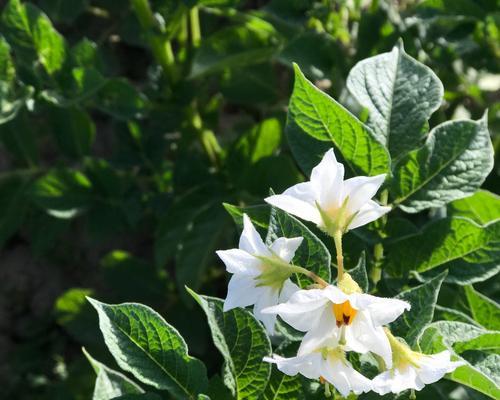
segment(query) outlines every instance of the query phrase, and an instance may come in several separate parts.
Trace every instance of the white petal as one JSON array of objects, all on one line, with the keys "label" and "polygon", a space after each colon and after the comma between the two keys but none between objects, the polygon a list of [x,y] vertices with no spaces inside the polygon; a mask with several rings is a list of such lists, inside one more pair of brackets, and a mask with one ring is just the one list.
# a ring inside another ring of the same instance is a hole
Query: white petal
[{"label": "white petal", "polygon": [[391,210],[391,207],[381,206],[377,203],[371,200],[362,206],[358,213],[353,219],[349,226],[349,230],[362,226],[375,220],[387,213]]},{"label": "white petal", "polygon": [[254,277],[236,274],[232,276],[229,282],[227,296],[224,302],[224,306],[223,310],[227,311],[236,307],[245,307],[256,303],[262,293],[263,289],[262,287],[256,287]]},{"label": "white petal", "polygon": [[279,298],[279,303],[283,303],[287,302],[294,293],[300,290],[300,288],[294,283],[289,279],[284,282],[283,288],[281,290]]},{"label": "white petal", "polygon": [[263,323],[267,331],[270,335],[274,335],[276,318],[276,314],[263,314],[262,311],[264,308],[273,306],[278,303],[279,291],[274,289],[270,287],[264,287],[259,298],[256,302],[254,308],[254,313],[255,317]]},{"label": "white petal", "polygon": [[343,397],[347,397],[351,391],[357,394],[368,392],[372,389],[372,384],[370,380],[355,370],[349,362],[329,357],[326,361],[327,367],[323,372],[325,378],[341,393]]},{"label": "white petal", "polygon": [[320,224],[322,220],[319,211],[316,206],[317,197],[310,182],[306,182],[297,184],[286,190],[283,194],[270,196],[265,199],[266,202],[291,214],[316,224]]},{"label": "white petal", "polygon": [[333,303],[336,304],[341,304],[350,299],[350,297],[337,287],[333,285],[328,285],[327,287],[323,289],[324,295],[326,297]]},{"label": "white petal", "polygon": [[395,320],[406,310],[410,310],[411,306],[408,302],[399,299],[379,297],[367,294],[353,294],[351,297],[351,303],[354,307],[368,311],[375,326],[387,325]]},{"label": "white petal", "polygon": [[319,204],[324,210],[332,207],[340,207],[343,196],[343,189],[344,167],[342,164],[337,162],[333,149],[326,152],[321,161],[311,172],[311,182],[318,196],[317,200]]},{"label": "white petal", "polygon": [[270,248],[273,252],[283,260],[288,263],[292,260],[296,251],[304,239],[302,237],[288,238],[282,237],[277,239],[273,243]]},{"label": "white petal", "polygon": [[381,396],[390,392],[395,393],[399,393],[407,389],[412,389],[421,390],[424,386],[422,382],[418,379],[417,374],[414,368],[408,365],[405,369],[396,369],[384,372],[374,378],[372,382],[373,390]]},{"label": "white petal", "polygon": [[259,268],[261,261],[256,258],[245,251],[240,249],[230,249],[228,250],[222,250],[216,251],[216,253],[226,266],[226,270],[230,273],[239,274],[254,276],[260,275],[261,271]]},{"label": "white petal", "polygon": [[382,357],[388,369],[392,367],[392,353],[389,341],[382,327],[380,326],[375,327],[368,312],[359,310],[350,326],[346,326],[346,346],[352,350],[357,352],[364,353],[370,351]]},{"label": "white petal", "polygon": [[439,380],[447,373],[453,372],[457,367],[467,364],[463,361],[458,361],[454,362],[450,361],[451,353],[446,350],[438,354],[421,356],[418,361],[420,367],[417,372],[419,377],[423,383],[428,384],[433,383]]},{"label": "white petal", "polygon": [[344,197],[349,196],[349,199],[347,205],[350,214],[353,214],[361,209],[361,207],[371,200],[385,180],[386,174],[376,176],[372,177],[360,176],[348,179],[349,180],[344,181]]},{"label": "white petal", "polygon": [[244,226],[243,231],[240,237],[239,248],[253,255],[267,256],[271,255],[267,247],[253,225],[249,217],[244,213],[243,218]]},{"label": "white petal", "polygon": [[273,355],[273,358],[265,357],[264,361],[276,364],[279,370],[289,376],[293,376],[299,373],[309,379],[318,379],[321,375],[320,370],[320,366],[322,359],[321,353],[311,353],[306,355],[288,358],[284,358],[277,355]]},{"label": "white petal", "polygon": [[316,324],[321,316],[321,308],[325,306],[329,301],[324,295],[323,289],[312,289],[310,290],[300,290],[293,294],[287,302],[267,309],[263,310],[264,313],[270,313],[279,314],[282,319],[294,328],[301,331],[307,331]]},{"label": "white petal", "polygon": [[336,347],[338,344],[338,336],[339,330],[336,325],[336,321],[331,307],[324,307],[323,311],[317,323],[309,328],[310,329],[303,338],[297,354],[302,355],[316,351],[324,347]]}]

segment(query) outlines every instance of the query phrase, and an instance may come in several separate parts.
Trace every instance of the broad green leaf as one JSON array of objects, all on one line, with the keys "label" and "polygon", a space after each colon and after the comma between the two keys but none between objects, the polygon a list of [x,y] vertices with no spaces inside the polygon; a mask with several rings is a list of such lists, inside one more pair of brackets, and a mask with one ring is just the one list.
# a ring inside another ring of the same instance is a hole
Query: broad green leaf
[{"label": "broad green leaf", "polygon": [[[301,145],[301,135],[309,136],[321,142],[327,142],[331,148],[333,144],[339,152],[341,157],[353,174],[374,175],[388,172],[390,168],[390,159],[387,151],[384,147],[374,136],[370,129],[366,127],[353,115],[328,95],[322,92],[306,79],[298,66],[294,64],[295,72],[295,80],[293,92],[289,103],[288,118],[286,128],[290,145],[294,154],[298,160],[306,155],[300,153],[317,149],[324,149],[323,145],[315,145],[311,143],[305,150]],[[314,159],[323,155],[312,152],[306,156]]]},{"label": "broad green leaf", "polygon": [[500,331],[500,307],[498,303],[478,292],[471,286],[467,286],[464,288],[470,310],[472,315],[476,321],[487,329],[498,330]]},{"label": "broad green leaf", "polygon": [[438,304],[436,304],[435,311],[435,319],[440,320],[455,321],[467,323],[478,327],[482,327],[468,315],[458,310],[441,306]]},{"label": "broad green leaf", "polygon": [[[162,400],[162,397],[154,393],[143,393],[139,394],[128,394],[112,398],[114,399],[112,400]],[[200,400],[202,395],[198,395],[197,400]]]},{"label": "broad green leaf", "polygon": [[25,62],[36,60],[40,62],[44,67],[48,74],[52,75],[62,69],[66,58],[66,46],[64,38],[55,30],[47,16],[36,7],[30,3],[23,3],[19,0],[10,0],[4,8],[1,19],[2,28],[3,33],[16,52],[20,55]]},{"label": "broad green leaf", "polygon": [[[421,335],[418,340],[420,347],[424,353],[431,354],[437,353],[444,350],[449,350],[453,353],[460,353],[461,351],[479,349],[484,348],[483,342],[495,341],[498,348],[499,338],[498,333],[493,337],[491,336],[496,334],[468,324],[459,322],[440,321],[429,325]],[[495,383],[500,375],[500,364],[492,365],[487,370],[482,366],[476,367],[472,364],[468,364],[458,368],[446,377],[456,382],[470,387],[494,399],[500,398],[500,387]]]},{"label": "broad green leaf", "polygon": [[347,79],[347,87],[361,105],[369,109],[369,117],[367,124],[372,128],[376,138],[388,148],[393,159],[398,159],[409,151],[419,147],[421,139],[425,136],[426,132],[422,129],[433,112],[439,108],[444,92],[443,85],[433,71],[405,53],[402,41],[389,52],[365,59],[354,66]]},{"label": "broad green leaf", "polygon": [[[302,379],[301,375],[290,376],[283,373],[274,366],[272,368],[270,377],[262,397],[263,400],[305,400],[305,395],[302,384]],[[295,356],[297,352],[297,344],[292,344],[285,342],[276,349],[275,353],[285,357]]]},{"label": "broad green leaf", "polygon": [[86,207],[90,206],[91,196],[91,183],[85,175],[78,171],[67,169],[57,169],[50,172],[40,178],[33,184],[31,192],[31,197],[33,201],[51,215],[60,218],[72,218],[80,213]]},{"label": "broad green leaf", "polygon": [[104,364],[96,360],[87,352],[85,348],[81,349],[97,375],[93,395],[93,400],[110,400],[122,395],[129,394],[139,394],[144,392],[137,384],[123,374],[108,367]]},{"label": "broad green leaf", "polygon": [[222,70],[226,68],[241,67],[260,63],[269,59],[278,49],[280,39],[278,33],[271,24],[257,17],[251,17],[239,25],[233,26],[219,30],[214,34],[203,40],[200,47],[195,54],[190,75],[191,78],[196,78],[202,75]]},{"label": "broad green leaf", "polygon": [[471,195],[477,191],[493,167],[493,149],[485,117],[478,121],[465,120],[449,121],[435,127],[429,134],[424,146],[407,154],[395,167],[391,190],[395,203],[406,212],[413,213],[432,207],[441,207],[452,201]]},{"label": "broad green leaf", "polygon": [[362,252],[357,264],[353,269],[347,271],[360,287],[364,292],[368,292],[369,288],[369,281],[366,268],[366,256],[365,252]]},{"label": "broad green leaf", "polygon": [[463,260],[469,264],[474,264],[478,267],[485,263],[498,263],[500,254],[498,250],[499,240],[500,221],[493,222],[483,227],[468,219],[457,217],[451,217],[434,221],[428,224],[418,233],[387,244],[386,268],[396,274],[401,275],[409,271],[426,272],[444,264],[448,268],[461,268]]},{"label": "broad green leaf", "polygon": [[16,71],[10,52],[10,46],[7,42],[4,37],[0,35],[0,81],[6,82],[8,83],[12,82],[16,75]]},{"label": "broad green leaf", "polygon": [[53,310],[57,324],[63,328],[68,334],[78,342],[90,346],[98,346],[99,330],[97,324],[97,319],[94,311],[87,301],[85,297],[93,295],[93,290],[85,288],[71,288],[60,295],[55,302]]},{"label": "broad green leaf", "polygon": [[66,23],[70,23],[74,21],[80,14],[84,12],[89,5],[89,0],[73,0],[69,1],[61,0],[40,0],[40,7],[49,15],[51,19],[56,21]]},{"label": "broad green leaf", "polygon": [[278,149],[281,143],[282,129],[280,121],[276,118],[269,118],[256,125],[246,133],[240,136],[234,147],[233,152],[229,155],[237,154],[241,158],[245,160],[250,164],[254,164],[262,158],[272,156]]},{"label": "broad green leaf", "polygon": [[[304,238],[303,241],[295,253],[293,263],[312,271],[326,281],[330,283],[331,277],[331,272],[330,268],[331,262],[331,256],[328,250],[322,241],[301,222],[296,218],[277,208],[272,207],[268,231],[266,239],[268,246],[275,240],[280,237],[284,237],[291,238],[300,236]],[[300,287],[305,287],[315,282],[308,278],[302,275],[296,274],[295,278]]]},{"label": "broad green leaf", "polygon": [[480,224],[486,224],[497,219],[500,219],[500,197],[493,193],[484,190],[480,190],[473,195],[459,200],[456,200],[448,204],[448,216],[460,216],[468,218]]},{"label": "broad green leaf", "polygon": [[410,310],[405,312],[395,321],[391,325],[391,330],[397,335],[405,338],[408,344],[414,345],[419,334],[423,331],[427,324],[431,323],[433,319],[435,306],[437,301],[441,285],[447,273],[444,272],[420,286],[415,287],[398,294],[396,298],[409,302],[411,306]]},{"label": "broad green leaf", "polygon": [[25,178],[21,176],[12,175],[0,179],[0,247],[2,247],[5,243],[20,227],[23,222],[26,215],[28,203],[27,202],[29,185],[29,181]]},{"label": "broad green leaf", "polygon": [[250,206],[239,207],[228,203],[223,203],[224,208],[229,214],[240,231],[243,229],[243,214],[247,214],[250,218],[258,230],[263,230],[267,231],[269,224],[269,219],[270,209],[269,205],[265,204]]},{"label": "broad green leaf", "polygon": [[104,85],[98,90],[95,96],[95,104],[98,109],[113,116],[118,119],[128,120],[135,118],[141,118],[147,113],[149,106],[148,100],[144,94],[140,92],[125,79],[115,78],[106,81]]},{"label": "broad green leaf", "polygon": [[100,329],[103,334],[105,343],[118,364],[123,370],[131,373],[140,381],[161,390],[168,390],[174,398],[183,399],[196,399],[197,394],[203,392],[207,386],[206,368],[202,362],[188,355],[187,345],[176,329],[171,326],[157,313],[149,307],[136,303],[125,303],[117,305],[110,305],[88,298],[90,302],[98,312]]},{"label": "broad green leaf", "polygon": [[223,312],[223,300],[211,297],[199,295],[189,289],[187,290],[200,305],[206,314],[214,343],[224,358],[223,375],[225,385],[230,389],[235,399],[257,399],[263,393],[270,374],[270,364],[262,361],[263,357],[271,355],[271,345],[268,337],[263,327],[249,311],[239,308],[233,309],[227,312]]},{"label": "broad green leaf", "polygon": [[21,109],[32,96],[34,91],[31,86],[25,86],[21,83],[17,84],[14,82],[10,83],[5,81],[0,81],[0,125],[5,123],[15,118]]},{"label": "broad green leaf", "polygon": [[51,130],[62,152],[68,156],[78,158],[89,154],[95,135],[95,126],[91,118],[85,111],[75,107],[63,109],[54,107],[50,109]]}]

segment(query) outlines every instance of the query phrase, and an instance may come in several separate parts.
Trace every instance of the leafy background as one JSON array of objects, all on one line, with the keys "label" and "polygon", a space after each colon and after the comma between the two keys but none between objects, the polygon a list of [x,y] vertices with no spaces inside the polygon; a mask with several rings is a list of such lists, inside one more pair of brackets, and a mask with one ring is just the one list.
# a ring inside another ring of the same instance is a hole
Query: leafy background
[{"label": "leafy background", "polygon": [[[151,306],[182,334],[191,354],[204,361],[211,376],[219,372],[227,355],[214,347],[204,311],[217,313],[217,301],[210,297],[197,298],[202,310],[184,289],[184,284],[200,293],[224,298],[227,277],[213,250],[233,247],[238,233],[222,203],[243,206],[259,204],[271,186],[276,193],[303,178],[308,166],[292,157],[293,144],[283,133],[294,76],[292,62],[297,63],[306,77],[349,108],[363,115],[345,89],[348,73],[359,60],[388,51],[402,38],[408,54],[429,66],[445,85],[444,102],[429,120],[431,128],[450,119],[481,118],[485,110],[496,153],[496,165],[474,200],[453,202],[447,214],[469,217],[481,225],[499,217],[500,170],[498,159],[500,140],[500,15],[497,1],[313,1],[163,0],[145,1],[79,0],[9,1],[2,5],[0,21],[0,240],[2,250],[0,277],[0,382],[5,398],[34,399],[91,399],[97,372],[99,380],[124,383],[118,372],[101,365],[115,365],[99,333],[97,315],[85,298],[88,294],[107,303],[134,301]],[[486,369],[495,365],[495,357],[477,354],[497,324],[499,288],[490,271],[498,270],[498,230],[490,230],[465,257],[430,271],[414,257],[408,257],[422,276],[401,277],[401,258],[389,256],[384,267],[389,273],[379,290],[389,296],[427,280],[422,293],[434,293],[441,288],[433,324],[424,332],[419,345],[433,351],[451,346]],[[400,222],[387,227],[391,235],[403,239],[386,245],[387,254],[414,254],[416,237],[404,238],[411,230],[439,217],[426,211],[406,217],[413,225]],[[347,264],[355,266],[362,251],[374,242],[367,231],[362,243],[351,235],[346,238]],[[478,393],[443,382],[435,390],[440,398],[451,392],[463,398],[482,398]],[[478,326],[466,339],[449,335],[450,330],[457,331],[466,323]],[[487,259],[472,276],[460,276],[464,263],[478,265],[478,260]],[[267,227],[266,210],[251,208],[253,218]],[[438,237],[443,220],[425,228],[429,237]],[[405,334],[415,321],[409,320],[394,328]],[[372,251],[366,252],[368,266],[379,261]],[[425,340],[437,335],[444,339],[437,343]],[[234,314],[235,321],[249,317],[243,313]],[[431,323],[433,314],[418,316]],[[401,296],[415,297],[410,288]],[[226,204],[233,216],[239,210]]]}]

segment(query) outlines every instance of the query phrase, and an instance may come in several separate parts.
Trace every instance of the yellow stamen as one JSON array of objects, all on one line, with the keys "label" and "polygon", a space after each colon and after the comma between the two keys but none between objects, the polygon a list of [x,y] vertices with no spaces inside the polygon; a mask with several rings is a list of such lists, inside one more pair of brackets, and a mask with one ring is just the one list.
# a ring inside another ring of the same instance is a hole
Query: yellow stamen
[{"label": "yellow stamen", "polygon": [[357,310],[353,308],[348,300],[341,304],[333,304],[332,308],[336,321],[337,327],[341,327],[343,325],[350,325],[354,319],[357,313]]}]

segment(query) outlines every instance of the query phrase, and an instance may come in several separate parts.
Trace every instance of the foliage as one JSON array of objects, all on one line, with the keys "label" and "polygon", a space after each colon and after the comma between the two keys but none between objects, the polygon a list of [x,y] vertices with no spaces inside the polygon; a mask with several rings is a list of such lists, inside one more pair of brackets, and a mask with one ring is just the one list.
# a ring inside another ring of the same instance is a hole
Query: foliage
[{"label": "foliage", "polygon": [[[431,353],[448,348],[468,363],[423,393],[430,398],[444,398],[452,392],[459,398],[498,397],[498,284],[493,280],[499,269],[499,163],[500,127],[499,76],[500,42],[498,6],[495,1],[251,1],[229,0],[32,1],[8,0],[0,11],[0,203],[0,243],[3,249],[0,302],[0,380],[5,397],[22,399],[195,398],[322,398],[322,391],[298,378],[288,377],[256,360],[271,353],[271,345],[261,325],[246,310],[221,311],[227,278],[213,251],[234,246],[245,211],[269,242],[280,236],[305,236],[294,261],[330,281],[335,272],[333,243],[315,227],[262,203],[271,188],[277,193],[306,178],[328,148],[333,147],[347,167],[346,176],[389,174],[378,201],[394,207],[389,216],[344,236],[346,266],[362,286],[381,296],[400,296],[413,304],[412,312],[391,327],[409,343]],[[290,354],[298,334],[282,326],[273,347],[278,354]],[[240,357],[252,347],[256,358],[244,360]],[[297,276],[294,281],[305,287],[312,282]],[[103,342],[93,308],[98,310]]]}]

